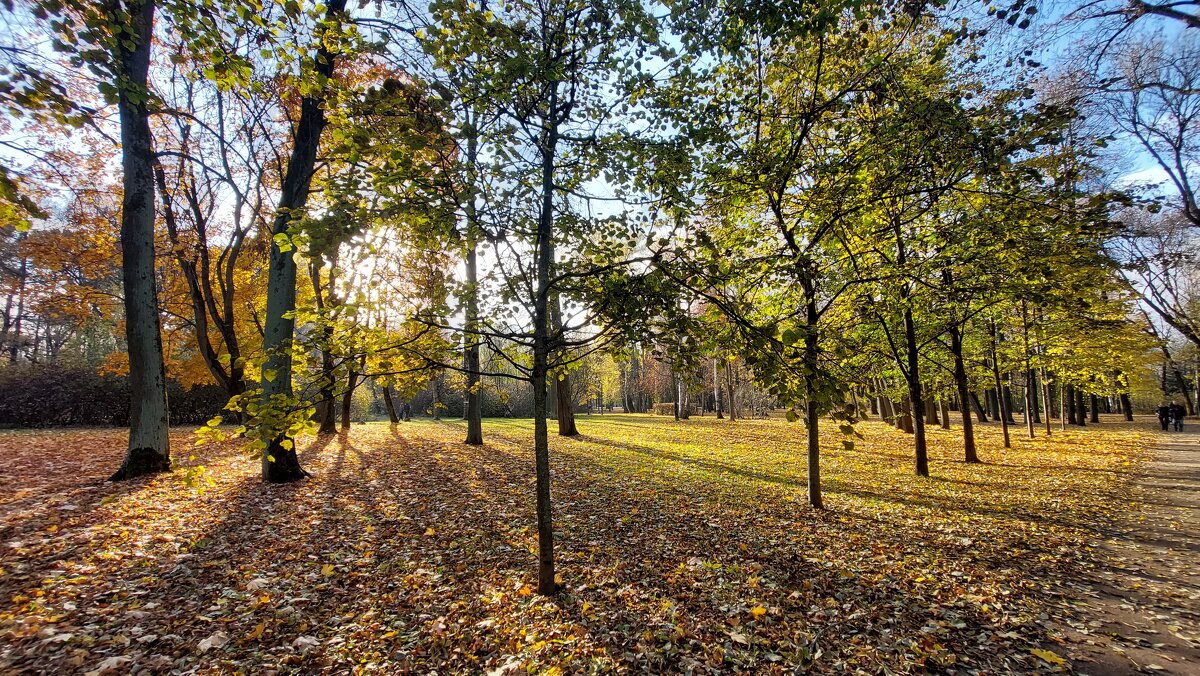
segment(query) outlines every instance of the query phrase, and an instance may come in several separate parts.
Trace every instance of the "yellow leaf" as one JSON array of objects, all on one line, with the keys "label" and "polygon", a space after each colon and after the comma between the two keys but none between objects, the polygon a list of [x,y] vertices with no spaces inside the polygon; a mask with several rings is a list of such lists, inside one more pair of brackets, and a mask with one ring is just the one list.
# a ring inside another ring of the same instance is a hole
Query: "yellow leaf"
[{"label": "yellow leaf", "polygon": [[265,623],[260,623],[245,637],[249,640],[255,640],[262,636],[264,632],[265,628]]},{"label": "yellow leaf", "polygon": [[331,577],[334,573],[334,564],[325,564],[321,570],[321,574],[326,577]]},{"label": "yellow leaf", "polygon": [[1061,666],[1066,664],[1066,660],[1054,652],[1049,650],[1031,649],[1030,652],[1048,663]]},{"label": "yellow leaf", "polygon": [[765,615],[767,611],[764,607],[760,605],[752,609],[751,613],[756,619],[760,618]]},{"label": "yellow leaf", "polygon": [[427,536],[432,536],[436,534],[436,530],[432,527],[428,527],[424,534]]},{"label": "yellow leaf", "polygon": [[523,585],[518,592],[519,596],[526,596],[531,595],[532,591],[528,585]]}]

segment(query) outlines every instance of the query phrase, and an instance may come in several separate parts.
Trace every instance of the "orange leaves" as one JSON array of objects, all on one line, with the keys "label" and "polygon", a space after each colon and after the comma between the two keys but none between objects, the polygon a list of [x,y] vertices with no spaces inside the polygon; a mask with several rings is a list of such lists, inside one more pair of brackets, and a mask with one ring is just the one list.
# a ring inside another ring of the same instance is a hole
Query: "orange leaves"
[{"label": "orange leaves", "polygon": [[[484,448],[464,446],[458,423],[357,424],[345,438],[299,439],[296,446],[314,477],[289,487],[262,485],[252,464],[234,446],[204,446],[195,451],[216,485],[200,495],[182,488],[182,472],[121,485],[96,482],[120,461],[125,442],[121,430],[0,433],[0,481],[21,489],[0,495],[0,630],[13,646],[0,669],[75,672],[93,668],[109,656],[128,656],[125,672],[141,669],[164,655],[175,655],[174,670],[214,672],[231,663],[244,670],[348,671],[477,673],[610,671],[659,672],[690,664],[696,673],[844,672],[846,668],[900,672],[963,664],[995,674],[1046,669],[1039,614],[1056,612],[1045,590],[1070,579],[1094,528],[1128,505],[1125,461],[1139,462],[1142,433],[1104,425],[1032,442],[1020,441],[1000,458],[996,430],[983,425],[979,444],[987,465],[957,463],[957,432],[930,431],[933,481],[911,477],[907,436],[873,422],[859,426],[865,437],[853,451],[840,450],[834,429],[824,452],[829,511],[817,514],[804,504],[803,428],[780,420],[675,422],[649,416],[579,416],[582,439],[551,438],[557,545],[563,590],[554,600],[534,594],[536,557],[529,420],[487,420]],[[176,448],[190,446],[188,432],[180,431]]]}]

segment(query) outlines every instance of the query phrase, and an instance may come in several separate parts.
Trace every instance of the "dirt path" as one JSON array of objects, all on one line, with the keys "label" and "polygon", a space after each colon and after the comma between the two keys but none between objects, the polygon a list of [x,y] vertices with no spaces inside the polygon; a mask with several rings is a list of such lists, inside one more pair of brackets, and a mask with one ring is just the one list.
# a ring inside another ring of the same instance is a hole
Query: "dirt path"
[{"label": "dirt path", "polygon": [[1086,622],[1066,630],[1067,647],[1076,672],[1093,676],[1142,673],[1200,674],[1200,424],[1189,421],[1191,430],[1180,434],[1165,434],[1154,458],[1136,482],[1134,501],[1141,507],[1130,510],[1099,549],[1099,563],[1090,581],[1078,588],[1077,609]]}]

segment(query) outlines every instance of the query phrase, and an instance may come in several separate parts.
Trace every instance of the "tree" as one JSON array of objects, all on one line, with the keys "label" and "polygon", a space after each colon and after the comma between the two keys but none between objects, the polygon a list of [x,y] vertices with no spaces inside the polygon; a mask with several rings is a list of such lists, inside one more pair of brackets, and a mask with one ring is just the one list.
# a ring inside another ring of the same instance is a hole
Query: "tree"
[{"label": "tree", "polygon": [[159,319],[154,248],[155,199],[154,162],[150,124],[150,93],[148,81],[155,9],[154,0],[132,0],[122,7],[108,5],[94,20],[111,31],[106,40],[111,51],[111,74],[116,90],[121,133],[123,184],[122,188],[121,237],[126,340],[129,355],[131,394],[130,435],[126,458],[110,479],[119,480],[170,469],[169,424],[166,395],[166,378]]},{"label": "tree", "polygon": [[302,410],[294,398],[292,384],[292,344],[294,335],[297,270],[293,253],[295,226],[304,215],[326,118],[327,87],[333,75],[335,63],[340,53],[340,36],[345,17],[346,0],[331,0],[313,32],[314,53],[303,69],[304,76],[314,78],[314,83],[304,83],[299,116],[294,130],[292,147],[283,176],[278,204],[271,229],[272,239],[267,281],[267,299],[263,347],[267,357],[263,366],[262,411],[283,411],[284,416],[268,415],[261,418],[266,435],[262,440],[262,475],[264,481],[275,483],[296,481],[308,475],[300,466],[292,436],[304,424],[286,413]]}]

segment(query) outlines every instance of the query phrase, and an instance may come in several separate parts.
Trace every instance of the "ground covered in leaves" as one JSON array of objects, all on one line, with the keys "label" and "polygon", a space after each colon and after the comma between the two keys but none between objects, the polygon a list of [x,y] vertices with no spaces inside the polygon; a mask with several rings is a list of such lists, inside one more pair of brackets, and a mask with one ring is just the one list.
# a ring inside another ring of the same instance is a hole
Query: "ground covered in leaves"
[{"label": "ground covered in leaves", "polygon": [[[961,463],[959,430],[930,432],[932,479],[911,474],[910,437],[877,422],[863,423],[855,450],[843,450],[836,428],[827,433],[823,463],[827,512],[806,507],[802,426],[779,420],[726,421],[606,415],[580,417],[580,439],[552,438],[558,559],[563,591],[553,600],[536,596],[531,422],[519,420],[485,421],[486,447],[465,447],[457,421],[356,425],[348,436],[302,440],[302,461],[315,476],[295,485],[262,485],[254,462],[232,446],[201,447],[180,466],[203,464],[214,485],[198,494],[185,484],[186,472],[115,485],[102,481],[120,462],[125,437],[120,429],[0,432],[0,673],[272,672],[493,673],[682,672],[704,673],[887,672],[1011,673],[1061,670],[1066,652],[1056,626],[1079,621],[1062,592],[1094,564],[1095,550],[1120,513],[1135,508],[1128,485],[1156,438],[1148,424],[1105,423],[1030,441],[1014,430],[1015,449],[1004,451],[995,426],[980,429],[982,465]],[[194,446],[189,430],[179,430],[172,442],[183,460]]]}]

